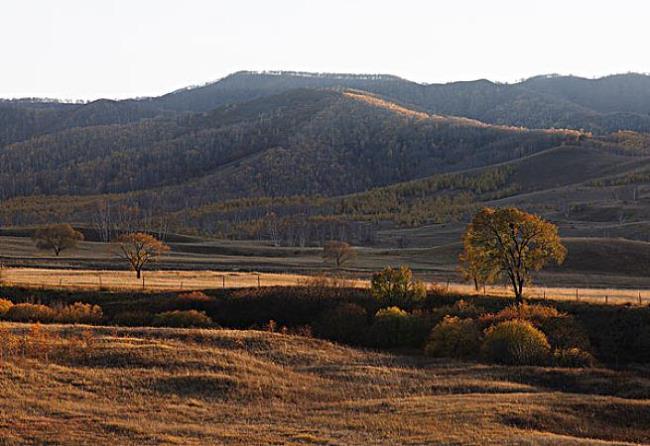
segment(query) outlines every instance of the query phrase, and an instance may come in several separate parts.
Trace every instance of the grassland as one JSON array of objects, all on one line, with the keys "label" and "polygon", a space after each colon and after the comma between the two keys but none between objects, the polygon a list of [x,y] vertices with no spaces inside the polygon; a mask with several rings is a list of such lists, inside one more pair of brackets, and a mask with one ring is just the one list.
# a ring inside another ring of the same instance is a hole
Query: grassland
[{"label": "grassland", "polygon": [[[244,288],[286,286],[299,286],[321,280],[323,276],[293,274],[199,270],[190,271],[168,270],[145,271],[144,280],[138,279],[129,271],[44,268],[3,268],[0,281],[3,285],[12,287],[80,291],[134,291],[154,292],[171,291],[176,292],[224,288]],[[526,296],[533,299],[566,300],[599,303],[645,305],[650,303],[650,291],[640,290],[608,288],[576,288],[531,286],[526,289]],[[452,293],[464,295],[511,296],[510,288],[502,286],[488,286],[476,292],[472,285],[454,282],[428,282],[427,287],[440,287]],[[342,279],[335,279],[335,284],[351,287],[368,288],[370,284],[368,279],[350,277]]]},{"label": "grassland", "polygon": [[370,445],[375,444],[542,444],[555,445],[634,444],[650,442],[650,376],[647,370],[619,372],[601,369],[513,368],[454,362],[358,350],[308,338],[254,331],[90,328],[49,325],[37,329],[38,336],[29,335],[30,326],[2,323],[3,334],[12,333],[29,345],[24,355],[5,356],[0,371],[0,414],[0,444],[107,444],[227,444],[231,445],[288,444]]}]

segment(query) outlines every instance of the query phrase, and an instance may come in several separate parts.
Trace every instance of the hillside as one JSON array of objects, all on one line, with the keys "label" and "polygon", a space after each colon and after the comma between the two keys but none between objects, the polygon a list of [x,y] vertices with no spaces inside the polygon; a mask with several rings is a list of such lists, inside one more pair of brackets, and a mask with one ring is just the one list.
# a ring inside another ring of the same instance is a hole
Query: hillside
[{"label": "hillside", "polygon": [[32,444],[53,443],[111,445],[118,444],[334,444],[532,444],[576,445],[648,443],[650,383],[641,373],[596,369],[513,368],[368,352],[308,338],[253,331],[102,328],[46,325],[29,335],[30,325],[1,323],[2,332],[28,337],[25,356],[7,357],[0,372],[0,411],[12,414],[0,427],[3,444]]},{"label": "hillside", "polygon": [[280,72],[238,72],[214,83],[199,87],[181,90],[149,101],[157,107],[174,110],[193,111],[206,111],[219,106],[271,95],[297,88],[349,88],[372,92],[393,100],[421,108],[429,112],[469,117],[490,123],[540,128],[561,128],[584,129],[598,133],[607,133],[620,130],[650,131],[650,77],[646,75],[622,75],[593,80],[568,76],[541,76],[513,84],[499,84],[484,80],[443,84],[420,84],[393,76],[383,75],[359,75]]},{"label": "hillside", "polygon": [[[620,119],[625,124],[645,119],[640,104],[645,102],[645,75],[624,75],[592,80],[569,77],[536,77],[517,84],[501,85],[483,81],[424,86],[392,76],[239,72],[213,84],[178,91],[159,98],[74,104],[31,100],[0,101],[1,134],[0,149],[0,224],[17,226],[69,221],[88,227],[104,221],[114,234],[122,225],[230,238],[270,240],[274,245],[317,246],[334,237],[367,246],[419,243],[417,239],[382,237],[382,232],[446,223],[461,225],[481,206],[514,205],[538,213],[560,224],[563,230],[580,237],[622,237],[646,240],[650,175],[650,140],[646,133],[627,131],[603,134],[604,128],[557,121],[581,116],[598,121],[621,113],[637,117]],[[562,127],[593,128],[595,133],[551,129]]]}]

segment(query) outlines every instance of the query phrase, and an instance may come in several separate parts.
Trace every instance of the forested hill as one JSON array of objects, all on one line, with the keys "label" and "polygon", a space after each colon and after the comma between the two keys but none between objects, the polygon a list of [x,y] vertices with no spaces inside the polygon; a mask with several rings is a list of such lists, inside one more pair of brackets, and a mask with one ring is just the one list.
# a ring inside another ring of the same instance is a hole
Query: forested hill
[{"label": "forested hill", "polygon": [[559,145],[576,143],[580,137],[578,132],[535,130],[494,126],[467,119],[434,115],[412,110],[362,92],[303,89],[220,108],[210,112],[144,120],[134,123],[77,127],[10,144],[0,151],[0,198],[40,195],[82,195],[130,192],[193,182],[185,198],[194,194],[212,200],[246,196],[329,195],[346,194],[450,171],[479,167],[506,161]]},{"label": "forested hill", "polygon": [[484,80],[443,84],[420,84],[393,76],[383,76],[278,72],[273,73],[239,72],[214,83],[200,87],[181,90],[149,101],[157,107],[174,110],[195,111],[206,111],[221,105],[239,102],[270,95],[296,88],[351,88],[375,93],[395,101],[434,113],[469,117],[490,123],[539,128],[560,128],[583,129],[597,133],[608,133],[619,130],[650,131],[650,76],[638,74],[620,75],[593,80],[569,76],[539,76],[516,84],[499,84]]},{"label": "forested hill", "polygon": [[[648,232],[634,222],[650,221],[650,116],[644,110],[648,100],[648,75],[620,75],[597,80],[543,76],[510,85],[481,81],[425,86],[393,76],[239,72],[210,85],[181,90],[156,98],[78,103],[35,100],[0,101],[0,225],[26,225],[56,222],[93,223],[99,209],[130,209],[140,222],[163,218],[181,232],[194,231],[236,237],[264,238],[281,230],[287,244],[320,243],[331,237],[364,242],[387,225],[409,226],[466,221],[479,206],[508,204],[530,209],[554,219],[574,219],[636,238]],[[579,228],[581,223],[567,222],[568,227]]]}]

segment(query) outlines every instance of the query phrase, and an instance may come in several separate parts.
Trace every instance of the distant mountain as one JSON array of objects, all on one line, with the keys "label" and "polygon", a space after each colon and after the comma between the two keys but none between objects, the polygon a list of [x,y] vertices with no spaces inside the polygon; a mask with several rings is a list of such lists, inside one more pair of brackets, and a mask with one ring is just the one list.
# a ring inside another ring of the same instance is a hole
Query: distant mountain
[{"label": "distant mountain", "polygon": [[20,225],[62,221],[90,224],[97,219],[98,202],[117,210],[128,206],[143,224],[155,218],[167,219],[178,231],[196,231],[225,236],[263,238],[281,233],[287,244],[320,243],[332,237],[370,243],[381,228],[465,221],[482,205],[516,205],[564,222],[581,237],[580,224],[605,225],[604,231],[640,239],[645,231],[629,221],[650,221],[650,117],[643,107],[650,102],[647,75],[620,75],[594,80],[571,77],[539,76],[510,86],[485,80],[425,85],[386,75],[317,74],[285,72],[265,73],[239,72],[209,85],[181,90],[157,98],[71,103],[32,99],[0,101],[0,224]]},{"label": "distant mountain", "polygon": [[598,133],[607,133],[620,130],[650,131],[650,75],[622,75],[593,80],[574,77],[558,77],[540,76],[515,84],[498,84],[485,80],[444,84],[419,84],[393,76],[297,73],[293,72],[238,72],[212,84],[181,90],[150,100],[156,107],[180,111],[206,111],[220,106],[271,95],[298,88],[327,88],[356,89],[371,92],[401,103],[434,113],[469,117],[490,123],[538,128],[561,128],[584,129]]},{"label": "distant mountain", "polygon": [[[210,112],[144,120],[136,123],[75,127],[9,145],[0,151],[0,199],[18,196],[68,194],[81,195],[130,192],[198,180],[183,195],[185,200],[194,195],[218,199],[246,196],[327,195],[344,194],[450,171],[488,165],[527,155],[553,146],[577,141],[579,134],[570,132],[531,131],[523,129],[494,126],[467,119],[432,115],[406,108],[364,92],[321,90],[293,90],[285,93],[219,108]],[[85,117],[102,123],[102,114],[93,113]],[[79,113],[89,108],[83,107],[67,118],[80,118]],[[105,104],[96,104],[104,110]]]}]

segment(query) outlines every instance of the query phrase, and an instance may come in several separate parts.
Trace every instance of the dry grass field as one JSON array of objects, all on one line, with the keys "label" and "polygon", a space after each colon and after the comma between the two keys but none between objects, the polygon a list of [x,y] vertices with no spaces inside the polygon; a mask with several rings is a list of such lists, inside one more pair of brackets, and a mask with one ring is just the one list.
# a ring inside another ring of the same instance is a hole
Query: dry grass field
[{"label": "dry grass field", "polygon": [[[266,286],[289,286],[302,285],[316,279],[312,276],[299,274],[257,273],[200,270],[192,271],[177,271],[171,270],[145,271],[143,275],[144,281],[136,279],[135,274],[129,271],[61,269],[27,268],[4,268],[2,272],[1,280],[4,285],[33,288],[79,290],[138,291],[178,291]],[[531,287],[526,291],[529,298],[556,300],[577,300],[585,302],[619,304],[650,304],[650,291],[608,288],[597,289],[592,288]],[[476,293],[472,285],[450,282],[429,283],[429,286],[437,286],[455,293],[471,295]],[[503,286],[489,286],[477,293],[492,296],[511,296],[511,290]],[[369,279],[336,279],[342,285],[354,287],[369,287]]]},{"label": "dry grass field", "polygon": [[[310,338],[253,331],[101,328],[61,326],[35,326],[1,323],[3,356],[0,371],[0,444],[135,445],[171,444],[182,445],[224,444],[229,445],[384,445],[388,444],[561,445],[650,444],[650,376],[647,370],[619,372],[601,369],[508,368],[357,350]],[[16,341],[12,351],[6,340]]]}]

